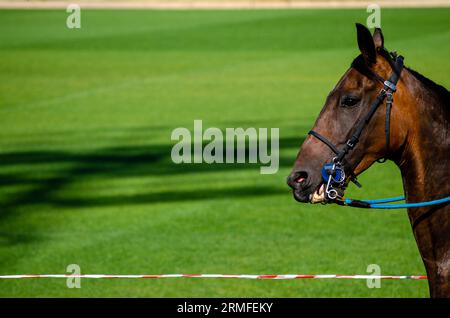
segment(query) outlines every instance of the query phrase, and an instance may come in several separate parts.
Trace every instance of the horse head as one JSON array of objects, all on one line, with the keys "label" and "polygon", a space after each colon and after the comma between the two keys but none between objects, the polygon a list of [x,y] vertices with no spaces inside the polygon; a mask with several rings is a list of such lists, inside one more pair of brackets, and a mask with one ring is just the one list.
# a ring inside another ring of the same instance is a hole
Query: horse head
[{"label": "horse head", "polygon": [[[375,161],[391,156],[401,146],[406,135],[401,126],[400,114],[395,110],[391,112],[392,96],[397,89],[396,85],[403,67],[403,58],[387,51],[384,47],[384,39],[381,29],[375,29],[373,36],[367,28],[360,24],[356,24],[357,30],[357,42],[361,54],[355,58],[352,64],[329,94],[313,128],[304,142],[297,156],[293,170],[288,178],[288,184],[293,190],[294,197],[297,201],[314,203],[325,202],[342,198],[344,189],[350,180],[357,183],[356,176],[372,165]],[[390,124],[391,115],[394,119],[395,125]],[[401,94],[401,82],[399,89],[397,94]]]}]

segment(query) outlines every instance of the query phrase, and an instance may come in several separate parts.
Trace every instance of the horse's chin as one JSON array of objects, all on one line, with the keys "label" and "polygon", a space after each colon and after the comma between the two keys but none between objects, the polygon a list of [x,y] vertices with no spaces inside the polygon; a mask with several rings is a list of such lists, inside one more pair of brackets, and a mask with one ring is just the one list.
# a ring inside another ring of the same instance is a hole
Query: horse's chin
[{"label": "horse's chin", "polygon": [[293,195],[295,200],[300,203],[308,203],[309,201],[310,195],[300,192],[296,190],[293,190]]},{"label": "horse's chin", "polygon": [[314,192],[310,193],[303,191],[294,190],[293,193],[295,200],[301,203],[310,203],[314,204],[319,203],[325,203],[326,201],[325,190],[325,186],[322,182],[316,189]]}]

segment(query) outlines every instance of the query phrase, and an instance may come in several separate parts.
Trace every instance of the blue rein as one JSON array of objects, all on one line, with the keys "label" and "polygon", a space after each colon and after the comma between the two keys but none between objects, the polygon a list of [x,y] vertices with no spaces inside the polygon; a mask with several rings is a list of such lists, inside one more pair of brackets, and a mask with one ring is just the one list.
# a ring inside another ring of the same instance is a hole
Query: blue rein
[{"label": "blue rein", "polygon": [[365,208],[380,209],[396,209],[405,208],[422,207],[440,204],[445,203],[450,201],[450,196],[443,198],[435,200],[422,202],[412,203],[387,204],[382,203],[388,203],[401,201],[405,200],[405,196],[399,196],[397,197],[390,198],[371,200],[367,200],[343,199],[343,205],[353,207]]}]

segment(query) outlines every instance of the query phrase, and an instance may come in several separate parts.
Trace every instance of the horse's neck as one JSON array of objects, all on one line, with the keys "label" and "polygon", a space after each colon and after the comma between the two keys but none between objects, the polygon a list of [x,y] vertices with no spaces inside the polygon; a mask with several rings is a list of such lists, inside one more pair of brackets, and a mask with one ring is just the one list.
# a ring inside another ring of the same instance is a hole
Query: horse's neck
[{"label": "horse's neck", "polygon": [[[403,109],[396,109],[400,125],[396,126],[397,132],[401,132],[404,142],[400,148],[396,162],[400,168],[402,174],[406,197],[408,202],[422,202],[450,196],[450,184],[448,180],[448,169],[450,165],[450,138],[449,125],[448,94],[441,99],[413,75],[406,71],[402,83],[402,93],[398,95],[397,106]],[[450,203],[432,206],[408,209],[408,214],[419,249],[429,277],[430,290],[432,297],[450,297],[450,228]]]},{"label": "horse's neck", "polygon": [[448,119],[448,114],[445,110],[446,105],[442,105],[442,101],[412,74],[405,70],[403,84],[408,92],[403,94],[399,107],[404,108],[402,114],[407,131],[404,144],[397,162],[402,174],[406,197],[409,202],[416,202],[432,200],[450,195],[450,187],[447,176],[450,159],[449,155],[450,147],[450,138]]}]

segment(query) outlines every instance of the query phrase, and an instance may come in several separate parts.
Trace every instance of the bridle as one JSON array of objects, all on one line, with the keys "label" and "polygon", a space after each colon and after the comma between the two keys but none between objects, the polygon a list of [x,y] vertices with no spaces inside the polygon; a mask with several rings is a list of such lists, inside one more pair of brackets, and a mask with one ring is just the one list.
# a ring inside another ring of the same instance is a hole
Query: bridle
[{"label": "bridle", "polygon": [[[325,192],[327,201],[342,202],[343,198],[339,196],[337,189],[345,189],[346,185],[345,171],[344,168],[347,162],[345,158],[352,149],[356,146],[363,131],[368,124],[375,113],[386,98],[385,134],[386,138],[386,156],[378,162],[385,162],[390,149],[390,116],[393,100],[393,95],[396,90],[396,86],[403,68],[403,62],[404,58],[393,53],[388,53],[384,50],[385,55],[392,57],[393,60],[389,60],[393,71],[388,80],[386,80],[375,72],[371,71],[371,77],[376,80],[382,83],[383,87],[370,108],[368,112],[357,124],[351,136],[346,142],[341,151],[329,140],[318,132],[311,130],[308,134],[316,138],[330,148],[335,155],[330,162],[325,164],[322,169],[322,177],[326,185]],[[348,169],[351,181],[355,183],[359,188],[361,185],[357,180],[352,168]]]},{"label": "bridle", "polygon": [[369,69],[366,70],[368,77],[372,78],[382,83],[383,87],[372,104],[367,114],[356,125],[351,136],[340,150],[328,139],[316,131],[311,130],[308,134],[314,137],[329,147],[335,155],[330,162],[324,164],[321,172],[322,178],[326,185],[325,191],[326,199],[324,203],[335,203],[346,206],[359,208],[382,209],[415,208],[446,204],[450,203],[450,196],[445,197],[429,201],[400,203],[392,204],[392,202],[404,201],[406,196],[400,196],[396,197],[371,200],[360,200],[344,198],[338,194],[338,189],[344,190],[346,186],[345,166],[350,177],[349,180],[361,188],[361,184],[357,180],[355,174],[349,165],[345,158],[349,153],[358,143],[362,133],[379,107],[386,100],[385,132],[386,142],[386,153],[383,159],[376,161],[381,162],[385,162],[390,151],[390,116],[393,100],[393,95],[396,91],[399,78],[404,67],[403,63],[404,58],[383,48],[378,52],[387,59],[393,71],[388,80],[385,79]]}]

